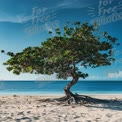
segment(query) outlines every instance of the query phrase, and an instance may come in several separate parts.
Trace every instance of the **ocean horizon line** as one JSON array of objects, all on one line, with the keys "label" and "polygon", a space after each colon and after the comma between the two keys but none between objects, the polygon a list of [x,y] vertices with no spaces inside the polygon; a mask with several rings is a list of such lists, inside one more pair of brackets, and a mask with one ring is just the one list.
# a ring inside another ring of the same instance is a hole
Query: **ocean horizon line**
[{"label": "ocean horizon line", "polygon": [[[1,81],[23,81],[21,82],[28,81],[53,81],[51,82],[56,81],[70,81],[68,82],[72,81],[72,79],[70,80],[0,80]],[[122,82],[122,80],[114,80],[116,79],[112,80],[86,80],[82,79],[84,80],[78,80],[78,82],[81,81],[118,81]]]}]

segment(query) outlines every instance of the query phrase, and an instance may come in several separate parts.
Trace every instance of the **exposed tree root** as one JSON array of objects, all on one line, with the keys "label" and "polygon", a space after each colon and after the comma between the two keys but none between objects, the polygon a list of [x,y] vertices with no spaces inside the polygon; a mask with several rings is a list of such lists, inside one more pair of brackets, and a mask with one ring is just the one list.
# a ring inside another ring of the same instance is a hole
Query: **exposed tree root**
[{"label": "exposed tree root", "polygon": [[84,95],[73,94],[69,97],[70,96],[65,96],[60,98],[50,99],[38,100],[41,102],[53,102],[59,104],[63,104],[72,105],[77,104],[81,105],[88,104],[96,104],[94,103],[102,101],[94,98],[91,98],[91,97]]}]

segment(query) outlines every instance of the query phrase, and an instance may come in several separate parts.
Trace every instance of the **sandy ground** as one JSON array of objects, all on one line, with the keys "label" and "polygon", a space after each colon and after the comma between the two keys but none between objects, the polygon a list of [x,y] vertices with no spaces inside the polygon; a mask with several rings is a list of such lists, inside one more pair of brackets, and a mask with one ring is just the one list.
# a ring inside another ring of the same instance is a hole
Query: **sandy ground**
[{"label": "sandy ground", "polygon": [[122,122],[122,95],[93,95],[90,97],[102,99],[113,100],[113,102],[111,102],[108,104],[102,103],[104,104],[96,104],[76,105],[69,105],[63,104],[65,105],[59,104],[57,106],[57,104],[46,102],[40,102],[39,100],[46,98],[55,98],[58,96],[0,96],[0,122]]}]

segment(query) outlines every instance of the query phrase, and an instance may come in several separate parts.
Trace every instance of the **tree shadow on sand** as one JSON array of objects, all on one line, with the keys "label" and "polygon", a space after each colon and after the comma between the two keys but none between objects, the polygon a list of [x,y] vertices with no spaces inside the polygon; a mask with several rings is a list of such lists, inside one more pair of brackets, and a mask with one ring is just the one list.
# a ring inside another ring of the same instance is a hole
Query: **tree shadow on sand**
[{"label": "tree shadow on sand", "polygon": [[101,99],[89,97],[88,99],[89,103],[92,103],[85,106],[96,108],[100,108],[109,109],[113,110],[122,111],[122,99]]},{"label": "tree shadow on sand", "polygon": [[77,104],[75,103],[73,103],[73,99],[71,99],[71,98],[67,100],[67,99],[66,97],[51,99],[47,99],[39,100],[37,101],[44,102],[49,102],[53,104],[62,105],[81,105],[81,106],[83,105],[87,107],[98,108],[110,109],[113,110],[122,111],[122,99],[115,99],[117,98],[113,99],[103,99],[95,98],[83,95],[77,95]]}]

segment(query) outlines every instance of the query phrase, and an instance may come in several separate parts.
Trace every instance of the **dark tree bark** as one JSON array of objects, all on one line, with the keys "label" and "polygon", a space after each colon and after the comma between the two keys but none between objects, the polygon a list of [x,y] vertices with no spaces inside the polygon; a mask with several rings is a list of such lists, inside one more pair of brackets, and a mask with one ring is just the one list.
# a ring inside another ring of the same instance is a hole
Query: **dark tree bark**
[{"label": "dark tree bark", "polygon": [[73,80],[67,84],[65,88],[64,89],[65,95],[66,93],[67,98],[70,98],[75,96],[70,90],[70,89],[73,85],[77,83],[79,78],[74,69],[73,72],[71,74],[73,78]]}]

